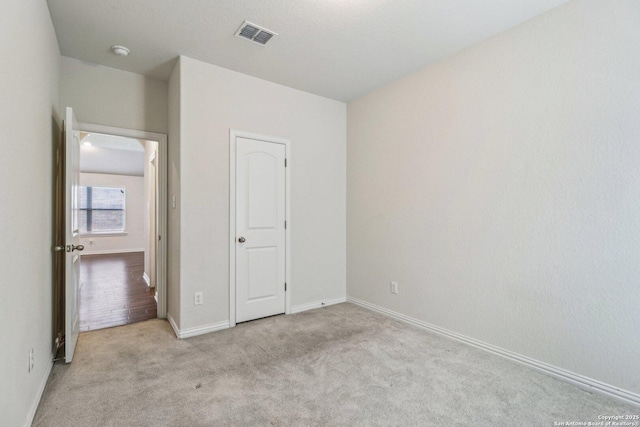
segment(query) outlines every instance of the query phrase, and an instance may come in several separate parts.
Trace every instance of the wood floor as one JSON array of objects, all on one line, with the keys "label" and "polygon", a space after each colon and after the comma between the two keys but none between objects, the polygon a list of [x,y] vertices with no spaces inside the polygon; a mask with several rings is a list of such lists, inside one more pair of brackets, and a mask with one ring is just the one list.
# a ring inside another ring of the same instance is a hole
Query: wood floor
[{"label": "wood floor", "polygon": [[82,285],[80,293],[80,331],[88,331],[139,322],[157,317],[157,307],[154,297],[155,289],[147,286],[143,278],[144,268],[144,252],[139,252],[131,253],[92,255],[83,255],[81,261],[81,279]]}]

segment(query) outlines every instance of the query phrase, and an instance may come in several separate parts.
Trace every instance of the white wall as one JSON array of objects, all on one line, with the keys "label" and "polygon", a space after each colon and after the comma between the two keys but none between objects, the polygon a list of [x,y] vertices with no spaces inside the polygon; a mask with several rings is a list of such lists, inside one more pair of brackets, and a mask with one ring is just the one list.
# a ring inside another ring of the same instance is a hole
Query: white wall
[{"label": "white wall", "polygon": [[[2,297],[0,301],[0,341],[3,345],[0,367],[0,424],[8,426],[28,425],[35,411],[39,396],[51,366],[53,342],[52,335],[52,227],[53,161],[54,145],[58,143],[61,120],[59,105],[58,73],[60,59],[59,50],[46,2],[42,0],[4,0],[0,17],[0,57],[4,59],[0,72],[0,140],[3,148],[0,157],[0,191],[3,201],[0,205],[0,262]],[[28,355],[32,347],[35,355],[35,370],[29,373]]]},{"label": "white wall", "polygon": [[[180,92],[180,193],[178,198],[180,206],[180,291],[181,295],[180,328],[190,328],[229,320],[229,128],[286,138],[291,141],[292,193],[291,197],[292,275],[290,286],[292,306],[346,296],[346,199],[346,104],[320,97],[184,57],[181,57],[179,68]],[[204,305],[192,305],[195,291],[204,291]]]},{"label": "white wall", "polygon": [[79,121],[88,123],[161,133],[167,134],[168,106],[168,93],[167,82],[133,73],[97,65],[62,56],[61,83],[62,105],[73,107]]},{"label": "white wall", "polygon": [[82,254],[87,255],[101,253],[116,253],[121,252],[144,251],[147,246],[145,222],[146,213],[144,187],[144,177],[104,174],[80,173],[80,186],[117,187],[126,188],[126,235],[108,235],[104,236],[96,235],[80,237],[80,243],[86,247]]},{"label": "white wall", "polygon": [[[640,392],[640,173],[640,11],[636,0],[582,0],[569,3],[465,51],[351,102],[348,109],[348,295],[444,328],[636,393]],[[389,281],[399,281],[399,295],[390,294]]]}]

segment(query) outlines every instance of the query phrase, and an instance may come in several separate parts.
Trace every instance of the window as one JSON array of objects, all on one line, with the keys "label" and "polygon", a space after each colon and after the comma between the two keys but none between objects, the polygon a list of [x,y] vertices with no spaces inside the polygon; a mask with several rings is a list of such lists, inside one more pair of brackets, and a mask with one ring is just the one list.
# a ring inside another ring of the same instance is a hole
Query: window
[{"label": "window", "polygon": [[112,233],[124,233],[126,224],[126,188],[119,188],[80,186],[78,199],[79,205],[79,230],[81,234]]}]

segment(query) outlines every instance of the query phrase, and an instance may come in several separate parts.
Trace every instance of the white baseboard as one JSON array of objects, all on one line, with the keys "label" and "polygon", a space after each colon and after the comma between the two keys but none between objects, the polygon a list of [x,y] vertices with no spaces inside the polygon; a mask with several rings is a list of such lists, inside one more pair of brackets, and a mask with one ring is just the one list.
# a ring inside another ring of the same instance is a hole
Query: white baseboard
[{"label": "white baseboard", "polygon": [[605,395],[622,401],[640,407],[640,394],[625,390],[545,363],[492,345],[422,321],[352,297],[347,297],[347,301],[398,320],[478,348],[511,360],[530,367],[553,377],[572,384],[583,389]]},{"label": "white baseboard", "polygon": [[151,287],[150,279],[146,272],[143,272],[143,278],[146,283],[148,287]]},{"label": "white baseboard", "polygon": [[135,248],[131,249],[120,249],[98,250],[94,251],[90,250],[85,250],[80,254],[83,255],[92,255],[111,254],[126,253],[143,252],[146,250],[143,248]]},{"label": "white baseboard", "polygon": [[[170,314],[167,314],[167,318],[175,333],[176,337],[180,339],[187,338],[212,332],[230,328],[230,322],[228,321],[219,322],[214,324],[185,329],[179,329],[175,321]],[[340,303],[346,302],[346,297],[340,298],[313,302],[292,307],[291,314]]]},{"label": "white baseboard", "polygon": [[323,300],[304,304],[298,305],[292,307],[290,313],[292,314],[314,309],[336,304],[343,303],[347,301],[347,297],[343,297],[334,299],[327,300]]},{"label": "white baseboard", "polygon": [[171,314],[167,313],[167,319],[175,333],[176,337],[179,338],[179,335],[180,331],[175,322]]},{"label": "white baseboard", "polygon": [[36,397],[33,402],[30,408],[29,412],[27,416],[25,427],[30,427],[32,424],[40,402],[44,392],[45,388],[53,367],[53,362],[51,361],[48,366],[45,373],[38,390]]},{"label": "white baseboard", "polygon": [[207,325],[184,329],[179,329],[176,324],[174,320],[170,314],[168,314],[167,318],[175,333],[177,338],[182,339],[196,336],[204,334],[229,328],[229,321],[225,321]]}]

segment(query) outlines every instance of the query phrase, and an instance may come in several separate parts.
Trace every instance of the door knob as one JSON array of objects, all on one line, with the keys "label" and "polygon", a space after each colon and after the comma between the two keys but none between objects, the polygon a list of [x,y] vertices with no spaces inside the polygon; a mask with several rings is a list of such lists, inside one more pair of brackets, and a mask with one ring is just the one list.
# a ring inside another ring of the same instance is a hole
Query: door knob
[{"label": "door knob", "polygon": [[54,246],[53,250],[56,252],[61,252],[65,250],[65,247],[63,246]]},{"label": "door knob", "polygon": [[243,243],[247,240],[243,237],[241,237],[237,240],[241,243]]},{"label": "door knob", "polygon": [[84,246],[82,245],[71,245],[71,251],[75,250],[82,251],[84,250]]}]

